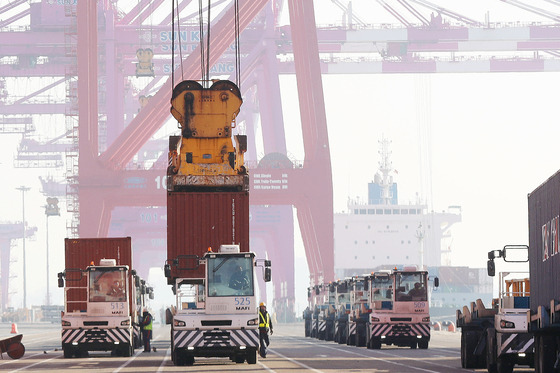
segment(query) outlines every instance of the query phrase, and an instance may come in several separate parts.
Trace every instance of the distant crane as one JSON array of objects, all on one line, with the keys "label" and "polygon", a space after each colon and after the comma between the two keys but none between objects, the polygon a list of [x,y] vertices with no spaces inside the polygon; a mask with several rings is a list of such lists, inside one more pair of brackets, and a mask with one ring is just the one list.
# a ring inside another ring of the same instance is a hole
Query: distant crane
[{"label": "distant crane", "polygon": [[23,232],[25,231],[25,237],[32,237],[38,229],[35,227],[25,227],[24,231],[23,222],[6,222],[4,223],[0,223],[0,302],[1,310],[5,312],[10,303],[9,297],[10,283],[10,272],[11,252],[12,242],[13,240],[22,238]]}]

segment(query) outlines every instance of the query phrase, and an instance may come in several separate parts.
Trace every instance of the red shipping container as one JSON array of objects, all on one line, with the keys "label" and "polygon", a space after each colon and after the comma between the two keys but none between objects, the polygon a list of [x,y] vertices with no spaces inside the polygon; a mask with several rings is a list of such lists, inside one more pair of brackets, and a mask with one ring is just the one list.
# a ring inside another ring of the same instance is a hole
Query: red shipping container
[{"label": "red shipping container", "polygon": [[[131,271],[132,267],[132,254],[131,237],[121,237],[117,238],[95,238],[65,239],[65,260],[66,282],[66,312],[83,311],[87,311],[87,279],[86,275],[82,276],[82,272],[93,263],[98,267],[100,259],[115,259],[118,265],[127,265]],[[129,270],[129,294],[132,294],[132,281]],[[134,310],[131,300],[129,296],[129,301],[130,309]]]},{"label": "red shipping container", "polygon": [[[168,229],[167,246],[167,262],[170,266],[171,272],[171,279],[178,278],[204,278],[204,266],[198,266],[194,256],[202,257],[210,247],[217,252],[221,244],[239,244],[241,252],[249,252],[249,192],[168,192],[167,201],[167,220]],[[171,264],[177,259],[176,265]],[[187,259],[183,256],[191,256]]]}]

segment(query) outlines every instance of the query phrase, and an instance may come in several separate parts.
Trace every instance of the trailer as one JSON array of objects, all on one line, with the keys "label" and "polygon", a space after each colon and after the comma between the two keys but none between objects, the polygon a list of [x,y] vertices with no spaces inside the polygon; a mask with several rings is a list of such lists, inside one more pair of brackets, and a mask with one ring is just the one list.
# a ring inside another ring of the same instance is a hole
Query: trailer
[{"label": "trailer", "polygon": [[558,280],[560,273],[559,238],[560,228],[560,171],[553,175],[528,195],[529,251],[529,264],[531,291],[529,331],[534,334],[535,356],[535,369],[536,373],[560,372],[560,284]]},{"label": "trailer", "polygon": [[25,348],[22,342],[23,334],[17,334],[17,335],[2,339],[0,339],[0,358],[2,355],[5,351],[11,359],[16,359],[22,358],[25,352]]}]

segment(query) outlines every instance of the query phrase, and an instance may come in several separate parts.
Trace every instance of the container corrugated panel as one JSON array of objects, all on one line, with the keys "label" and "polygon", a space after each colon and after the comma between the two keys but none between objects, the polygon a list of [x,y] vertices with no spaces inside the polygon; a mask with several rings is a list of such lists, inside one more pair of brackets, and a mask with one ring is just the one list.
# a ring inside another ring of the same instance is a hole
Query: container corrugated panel
[{"label": "container corrugated panel", "polygon": [[[222,244],[239,244],[242,252],[249,252],[249,192],[168,192],[167,203],[168,234],[167,247],[167,258],[170,262],[182,255],[195,255],[201,258],[210,246],[216,252]],[[204,277],[204,267],[193,268],[197,265],[194,260],[180,260],[178,266],[171,266],[171,277],[199,278]]]},{"label": "container corrugated panel", "polygon": [[[132,270],[132,249],[130,237],[119,237],[117,238],[95,238],[65,239],[65,256],[66,284],[67,289],[66,296],[67,303],[66,308],[66,312],[81,311],[86,311],[87,292],[84,290],[87,286],[87,276],[80,276],[80,272],[75,270],[84,270],[93,263],[98,266],[100,259],[115,259],[118,265],[126,265]],[[129,275],[129,294],[131,294],[132,281]],[[129,309],[133,309],[131,301]]]},{"label": "container corrugated panel", "polygon": [[560,300],[560,283],[558,279],[560,275],[560,256],[559,252],[560,230],[560,172],[558,172],[528,195],[529,249],[531,291],[531,311],[536,312],[538,306],[544,306],[548,308],[552,299]]}]

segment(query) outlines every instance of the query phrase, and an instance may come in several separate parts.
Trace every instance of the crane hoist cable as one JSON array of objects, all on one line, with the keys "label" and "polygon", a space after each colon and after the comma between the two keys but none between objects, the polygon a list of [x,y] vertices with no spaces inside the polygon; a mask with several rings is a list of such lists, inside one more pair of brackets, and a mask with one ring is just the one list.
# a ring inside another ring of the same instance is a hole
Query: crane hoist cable
[{"label": "crane hoist cable", "polygon": [[175,65],[174,61],[175,55],[175,17],[177,17],[177,34],[179,37],[179,53],[181,72],[181,80],[185,79],[184,78],[184,74],[182,61],[183,61],[181,41],[180,20],[179,0],[172,0],[171,21],[172,19],[172,30],[171,34],[172,44],[171,68],[172,74],[172,88],[175,84]]},{"label": "crane hoist cable", "polygon": [[235,56],[236,78],[236,83],[239,88],[241,83],[240,76],[240,30],[239,7],[239,0],[234,0],[235,22]]},{"label": "crane hoist cable", "polygon": [[[200,60],[201,78],[203,86],[208,87],[210,79],[210,63],[211,9],[211,0],[207,1],[207,24],[206,35],[204,32],[204,13],[203,0],[199,0],[199,7],[198,12],[199,18],[200,52]],[[182,80],[184,79],[184,75],[182,61],[183,61],[181,43],[180,21],[179,10],[179,0],[172,0],[172,87],[175,87],[175,65],[174,61],[175,53],[175,12],[177,19],[177,33],[179,36],[179,49]],[[239,0],[233,0],[234,14],[234,38],[235,60],[235,67],[236,73],[235,80],[238,87],[240,87],[241,78],[240,69],[240,28],[239,5]]]}]

